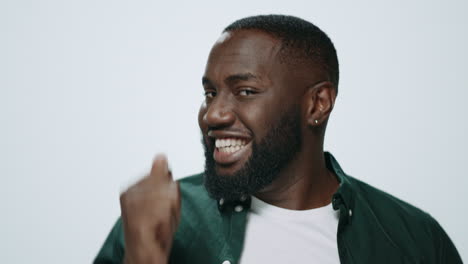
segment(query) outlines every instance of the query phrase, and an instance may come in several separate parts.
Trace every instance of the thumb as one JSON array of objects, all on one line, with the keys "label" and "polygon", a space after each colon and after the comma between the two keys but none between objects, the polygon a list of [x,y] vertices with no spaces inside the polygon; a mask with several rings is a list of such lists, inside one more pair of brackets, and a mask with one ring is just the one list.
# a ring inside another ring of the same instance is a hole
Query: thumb
[{"label": "thumb", "polygon": [[159,183],[166,181],[169,179],[171,179],[170,172],[168,167],[168,163],[166,155],[162,154],[158,154],[155,158],[153,162],[151,171],[149,177],[151,181]]}]

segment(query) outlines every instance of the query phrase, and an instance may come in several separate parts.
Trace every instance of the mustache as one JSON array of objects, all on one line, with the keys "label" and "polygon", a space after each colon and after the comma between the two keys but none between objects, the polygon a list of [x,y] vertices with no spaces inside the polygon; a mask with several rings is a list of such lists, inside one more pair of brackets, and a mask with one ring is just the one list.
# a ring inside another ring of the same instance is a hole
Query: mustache
[{"label": "mustache", "polygon": [[249,134],[250,131],[246,130],[247,129],[235,128],[208,128],[208,130],[206,132],[207,136],[208,135],[214,132],[218,132],[234,133],[238,133]]}]

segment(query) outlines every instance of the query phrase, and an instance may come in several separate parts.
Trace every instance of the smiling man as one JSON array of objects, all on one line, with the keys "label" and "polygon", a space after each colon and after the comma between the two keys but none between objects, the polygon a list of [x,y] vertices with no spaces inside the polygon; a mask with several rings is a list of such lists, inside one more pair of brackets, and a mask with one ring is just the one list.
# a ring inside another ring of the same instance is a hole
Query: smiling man
[{"label": "smiling man", "polygon": [[309,22],[290,16],[270,15],[244,18],[235,22],[226,28],[211,50],[202,81],[206,97],[199,111],[199,120],[206,161],[204,173],[173,181],[164,156],[158,156],[149,175],[123,193],[121,199],[122,217],[117,222],[94,263],[217,263],[221,264],[300,263],[461,263],[461,259],[446,233],[430,215],[390,195],[345,174],[331,154],[323,151],[325,129],[337,95],[339,75],[337,55],[333,44],[326,34]]}]

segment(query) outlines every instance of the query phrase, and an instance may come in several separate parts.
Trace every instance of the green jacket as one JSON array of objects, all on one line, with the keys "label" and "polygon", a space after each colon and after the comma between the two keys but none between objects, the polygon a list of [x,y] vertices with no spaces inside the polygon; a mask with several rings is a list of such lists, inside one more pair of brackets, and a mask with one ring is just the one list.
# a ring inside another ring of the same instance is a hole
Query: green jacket
[{"label": "green jacket", "polygon": [[[340,183],[339,189],[333,196],[332,202],[334,209],[340,211],[337,239],[340,261],[347,264],[384,263],[438,263],[443,264],[462,263],[460,256],[450,239],[438,223],[427,213],[367,184],[345,174],[332,154],[326,153],[327,166],[338,176]],[[182,207],[181,221],[175,235],[169,263],[177,264],[188,263],[213,264],[228,261],[232,264],[238,263],[242,250],[246,221],[250,200],[221,204],[209,197],[203,186],[203,173],[180,180]],[[121,219],[119,218],[95,260],[94,264],[122,263],[124,254],[124,239]]]}]

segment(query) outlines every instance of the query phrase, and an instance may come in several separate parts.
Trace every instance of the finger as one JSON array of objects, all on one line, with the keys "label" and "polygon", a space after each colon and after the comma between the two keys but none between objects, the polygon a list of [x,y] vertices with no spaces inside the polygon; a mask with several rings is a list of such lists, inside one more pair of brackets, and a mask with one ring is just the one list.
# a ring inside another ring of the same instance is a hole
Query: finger
[{"label": "finger", "polygon": [[169,172],[167,157],[163,154],[158,154],[154,160],[153,163],[150,175],[148,177],[150,181],[154,181],[156,183],[167,182],[170,178],[171,180],[170,170]]}]

